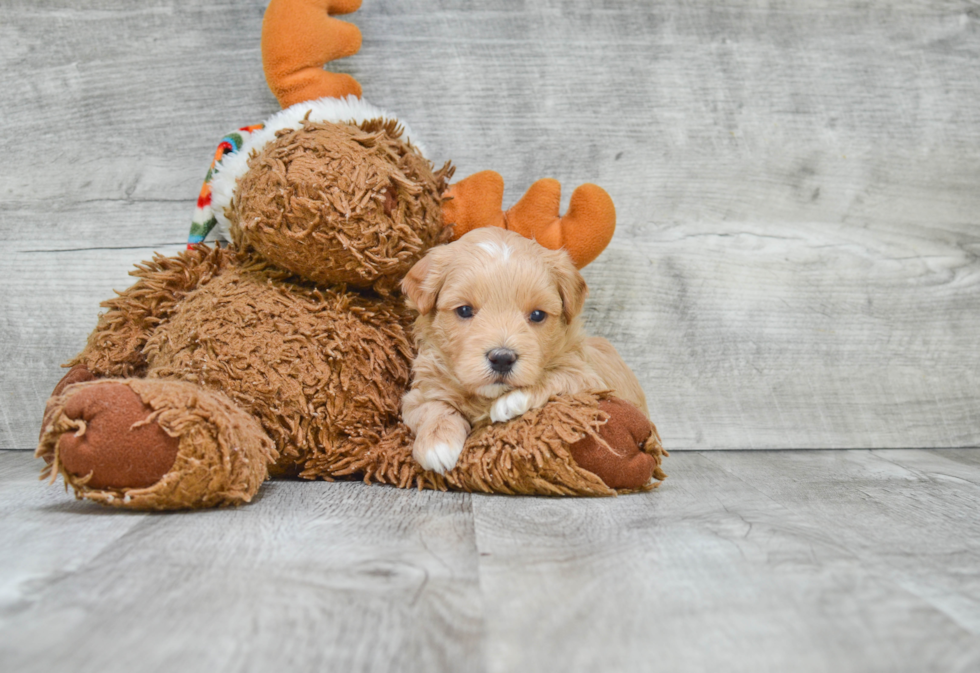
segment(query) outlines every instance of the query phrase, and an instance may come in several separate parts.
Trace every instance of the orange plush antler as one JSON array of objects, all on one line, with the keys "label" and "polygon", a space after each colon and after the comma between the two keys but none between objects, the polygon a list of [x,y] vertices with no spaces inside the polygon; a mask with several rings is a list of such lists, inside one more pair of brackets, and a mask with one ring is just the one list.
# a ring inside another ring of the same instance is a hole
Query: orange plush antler
[{"label": "orange plush antler", "polygon": [[264,15],[261,42],[264,69],[268,85],[284,109],[294,104],[323,97],[361,96],[361,86],[352,76],[324,71],[323,65],[330,61],[355,54],[361,47],[361,35],[357,26],[331,17],[351,13],[360,8],[361,0],[271,0]]},{"label": "orange plush antler", "polygon": [[561,187],[557,180],[543,178],[532,185],[518,203],[506,212],[502,211],[503,179],[494,171],[485,171],[473,175],[451,186],[447,193],[450,198],[443,206],[443,218],[446,223],[454,226],[453,239],[458,238],[473,229],[485,226],[499,226],[516,232],[550,249],[565,248],[577,268],[582,268],[595,259],[609,243],[614,233],[616,217],[614,204],[608,194],[594,183],[581,185],[573,191],[568,210],[564,216],[560,216]]}]

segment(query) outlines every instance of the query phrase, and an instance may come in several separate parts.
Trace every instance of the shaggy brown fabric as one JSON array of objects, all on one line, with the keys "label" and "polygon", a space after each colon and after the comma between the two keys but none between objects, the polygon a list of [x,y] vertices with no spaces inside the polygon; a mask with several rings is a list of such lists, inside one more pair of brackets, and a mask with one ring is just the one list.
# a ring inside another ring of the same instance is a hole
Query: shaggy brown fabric
[{"label": "shaggy brown fabric", "polygon": [[635,476],[646,469],[659,479],[662,451],[654,429],[640,452],[638,436],[650,428],[620,426],[615,409],[604,410],[605,394],[560,397],[512,422],[479,428],[472,433],[456,468],[445,476],[423,471],[411,456],[412,435],[398,420],[400,402],[410,380],[412,315],[393,289],[428,248],[449,238],[440,213],[451,165],[436,171],[403,136],[395,121],[375,120],[356,125],[305,122],[301,129],[280,131],[274,141],[252,155],[227,213],[237,251],[201,246],[171,258],[157,256],[132,273],[139,281],[110,301],[72,371],[50,402],[37,454],[48,462],[44,477],[61,474],[78,496],[115,506],[142,509],[173,509],[237,504],[249,501],[267,476],[285,474],[324,479],[355,478],[399,486],[517,494],[612,495],[617,491],[575,462],[570,446],[587,446],[592,455],[642,463],[643,470],[629,469],[632,479],[609,482],[636,491],[653,487]]},{"label": "shaggy brown fabric", "polygon": [[[411,487],[491,493],[543,495],[606,496],[617,494],[617,490],[606,485],[599,477],[576,464],[568,447],[586,438],[612,452],[600,433],[610,416],[600,408],[600,402],[609,399],[605,394],[556,397],[544,407],[533,410],[506,424],[494,424],[477,429],[470,436],[455,468],[445,476],[422,470],[412,456],[413,438],[409,429],[400,423],[379,435],[356,438],[329,453],[316,455],[308,461],[302,477],[312,479],[361,478],[367,483],[383,483],[405,488]],[[655,465],[655,474],[658,479],[666,478],[659,466],[664,453],[658,441],[649,441],[641,448]],[[657,485],[645,482],[618,492],[647,491]]]},{"label": "shaggy brown fabric", "polygon": [[53,410],[52,400],[62,394],[65,388],[76,383],[93,380],[97,377],[91,373],[85,365],[74,365],[65,376],[61,379],[52,392],[50,397],[47,403],[43,417],[39,438],[44,434],[45,430],[50,422]]},{"label": "shaggy brown fabric", "polygon": [[85,478],[87,487],[98,489],[128,487],[143,488],[153,485],[172,468],[178,449],[178,439],[170,436],[155,422],[149,419],[153,412],[129,386],[109,380],[103,385],[86,387],[76,391],[66,401],[62,411],[65,417],[80,424],[79,431],[64,433],[58,441],[58,456],[64,471],[76,478]]},{"label": "shaggy brown fabric", "polygon": [[130,274],[140,280],[116,297],[100,304],[107,310],[102,314],[83,351],[71,361],[68,365],[85,365],[92,374],[101,377],[127,377],[144,375],[146,368],[143,348],[149,335],[168,318],[171,311],[185,294],[206,284],[223,270],[233,258],[232,253],[216,247],[199,246],[194,249],[182,252],[175,257],[154,256],[153,260],[138,265]]},{"label": "shaggy brown fabric", "polygon": [[226,394],[260,422],[282,455],[275,473],[291,473],[314,452],[330,452],[338,442],[378,431],[393,424],[398,416],[400,400],[409,383],[412,348],[409,333],[412,317],[399,299],[370,297],[338,288],[328,290],[294,282],[280,272],[243,258],[239,267],[229,269],[203,287],[187,295],[146,342],[147,378],[186,380]]},{"label": "shaggy brown fabric", "polygon": [[622,399],[614,398],[600,401],[599,408],[611,419],[600,428],[599,435],[604,442],[600,442],[594,437],[588,436],[570,445],[570,453],[579,466],[599,476],[605,484],[612,488],[632,490],[647,484],[652,477],[661,480],[666,477],[660,469],[660,456],[665,455],[656,428],[636,407]]},{"label": "shaggy brown fabric", "polygon": [[[606,395],[562,396],[510,423],[481,428],[473,432],[456,469],[444,476],[422,471],[411,455],[412,435],[397,419],[401,396],[408,387],[413,350],[409,336],[412,317],[399,299],[345,290],[342,285],[327,290],[302,281],[255,256],[202,247],[173,258],[158,257],[138,270],[139,282],[109,303],[72,376],[118,376],[130,370],[145,375],[146,379],[121,379],[152,411],[150,416],[169,437],[181,438],[172,468],[156,483],[145,488],[123,488],[118,480],[88,484],[84,465],[70,471],[57,456],[58,437],[81,430],[84,423],[64,413],[65,396],[90,386],[120,383],[102,380],[65,386],[53,399],[38,454],[51,462],[44,475],[63,474],[78,496],[117,506],[158,510],[248,502],[268,474],[299,474],[306,478],[356,478],[399,486],[518,494],[611,495],[617,491],[577,463],[570,448],[578,442],[606,455],[633,451],[635,428],[623,434],[601,406]],[[652,458],[639,458],[659,479],[662,450],[654,430],[642,450]],[[627,490],[647,490],[651,485],[634,481]],[[132,343],[136,354],[124,352]]]},{"label": "shaggy brown fabric", "polygon": [[252,249],[293,273],[322,284],[346,283],[388,294],[428,248],[449,238],[441,218],[441,199],[453,170],[448,164],[434,174],[431,163],[402,137],[402,130],[395,121],[373,120],[359,125],[304,122],[302,128],[285,130],[249,159],[249,172],[241,178],[232,204],[225,213],[231,223],[231,236],[238,250]]},{"label": "shaggy brown fabric", "polygon": [[[93,381],[72,386],[56,399],[54,420],[44,434],[36,454],[49,463],[40,477],[53,479],[59,473],[75,491],[76,497],[124,508],[159,510],[235,505],[250,501],[268,475],[267,466],[278,457],[271,441],[262,430],[261,426],[220,393],[212,393],[185,382],[135,379],[112,381]],[[71,473],[61,461],[57,448],[60,438],[67,433],[86,434],[87,426],[84,418],[71,418],[64,410],[76,394],[84,394],[90,387],[128,386],[152,412],[143,422],[155,424],[167,435],[178,440],[178,448],[172,467],[159,481],[145,488],[95,488],[87,475],[79,477]]]}]

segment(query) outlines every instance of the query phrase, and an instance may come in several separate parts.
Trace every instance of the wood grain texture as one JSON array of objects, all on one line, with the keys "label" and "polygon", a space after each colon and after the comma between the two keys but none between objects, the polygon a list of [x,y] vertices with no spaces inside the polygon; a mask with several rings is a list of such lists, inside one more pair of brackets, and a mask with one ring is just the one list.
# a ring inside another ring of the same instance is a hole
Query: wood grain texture
[{"label": "wood grain texture", "polygon": [[754,452],[676,453],[670,460],[670,479],[653,495],[594,502],[473,497],[482,590],[487,597],[487,655],[492,671],[544,670],[567,671],[971,671],[980,666],[980,552],[975,531],[980,500],[975,463],[968,467],[930,451]]},{"label": "wood grain texture", "polygon": [[0,452],[0,617],[0,666],[2,670],[64,672],[336,670],[353,671],[674,671],[966,673],[980,666],[980,468],[975,450],[678,452],[668,460],[670,478],[653,493],[598,500],[474,496],[409,491],[352,483],[269,482],[254,503],[239,509],[153,515],[124,513],[73,500],[58,487],[37,485],[38,462],[24,452]]},{"label": "wood grain texture", "polygon": [[168,515],[143,515],[112,511],[75,501],[55,487],[41,489],[36,481],[39,465],[22,452],[0,452],[0,536],[5,542],[0,551],[0,663],[4,670],[49,672],[170,671],[269,671],[273,670],[430,671],[482,670],[482,613],[470,503],[468,495],[410,491],[352,483],[271,482],[250,507]]},{"label": "wood grain texture", "polygon": [[[585,273],[593,292],[586,314],[592,331],[611,338],[640,376],[668,449],[979,446],[980,352],[974,345],[980,326],[980,163],[980,13],[971,1],[868,3],[844,0],[802,5],[763,5],[745,0],[645,3],[571,0],[524,3],[495,0],[478,4],[368,1],[352,19],[365,35],[361,54],[330,66],[357,76],[368,99],[407,119],[437,160],[453,159],[461,176],[489,167],[504,174],[510,204],[538,177],[553,176],[570,188],[587,181],[603,184],[616,202],[620,226],[611,246]],[[109,289],[126,287],[132,262],[183,241],[199,185],[217,140],[231,128],[265,119],[277,107],[262,78],[258,45],[263,0],[201,4],[187,0],[157,0],[136,5],[120,0],[11,0],[0,7],[0,144],[6,161],[0,162],[0,270],[8,286],[1,300],[0,447],[31,448],[45,397],[61,375],[55,366],[79,350]]]}]

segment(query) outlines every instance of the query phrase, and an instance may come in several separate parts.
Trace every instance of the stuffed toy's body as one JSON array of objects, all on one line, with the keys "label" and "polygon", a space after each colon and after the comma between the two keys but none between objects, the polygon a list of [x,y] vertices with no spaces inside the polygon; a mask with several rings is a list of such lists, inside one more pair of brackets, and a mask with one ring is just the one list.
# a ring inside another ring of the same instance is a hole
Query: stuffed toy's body
[{"label": "stuffed toy's body", "polygon": [[[43,476],[61,475],[80,497],[115,506],[143,509],[173,509],[238,504],[249,501],[269,476],[299,476],[312,479],[356,478],[399,486],[515,493],[602,495],[649,488],[660,472],[661,446],[655,429],[637,409],[602,392],[561,398],[508,423],[482,428],[471,436],[455,470],[443,476],[425,471],[411,458],[412,436],[399,419],[400,400],[410,384],[413,316],[396,290],[403,277],[428,249],[473,226],[501,226],[545,233],[577,253],[578,264],[590,262],[611,236],[608,195],[592,185],[577,189],[568,215],[558,218],[557,184],[533,191],[507,214],[501,211],[502,182],[496,174],[482,173],[449,188],[450,165],[435,170],[397,119],[353,96],[296,102],[247,135],[240,149],[219,161],[210,184],[210,211],[232,245],[227,248],[196,245],[176,257],[157,257],[133,271],[137,283],[108,302],[95,330],[47,404],[38,452],[48,464]],[[280,16],[284,5],[331,5],[309,0],[278,0],[266,16]]]}]

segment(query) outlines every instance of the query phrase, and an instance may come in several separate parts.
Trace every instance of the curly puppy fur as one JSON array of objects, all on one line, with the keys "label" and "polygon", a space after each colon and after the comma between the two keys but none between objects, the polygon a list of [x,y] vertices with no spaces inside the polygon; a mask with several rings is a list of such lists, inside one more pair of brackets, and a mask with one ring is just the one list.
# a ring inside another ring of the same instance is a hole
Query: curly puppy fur
[{"label": "curly puppy fur", "polygon": [[403,418],[416,434],[414,456],[425,467],[440,472],[452,469],[473,426],[508,421],[545,404],[552,396],[610,389],[648,415],[645,399],[638,381],[607,340],[585,337],[579,316],[587,293],[586,283],[565,252],[549,250],[513,232],[497,228],[483,228],[472,231],[453,243],[432,249],[408,274],[401,285],[412,307],[420,313],[414,327],[419,354],[414,361],[412,390],[404,396]]}]

